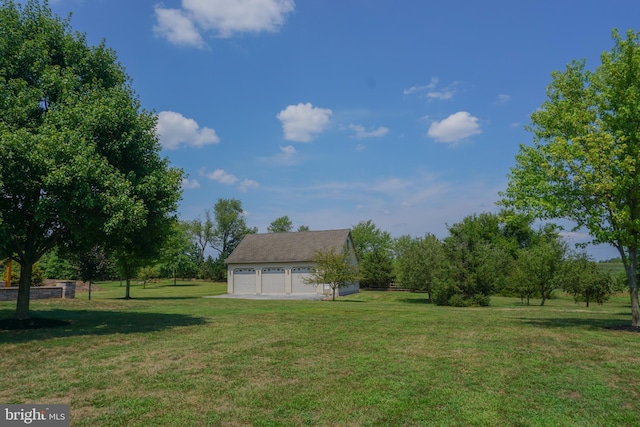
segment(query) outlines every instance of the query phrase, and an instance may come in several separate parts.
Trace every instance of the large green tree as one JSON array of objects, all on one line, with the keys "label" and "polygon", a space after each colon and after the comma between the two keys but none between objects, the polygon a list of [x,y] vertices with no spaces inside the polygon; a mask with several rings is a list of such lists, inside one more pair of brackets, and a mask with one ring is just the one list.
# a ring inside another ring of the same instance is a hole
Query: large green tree
[{"label": "large green tree", "polygon": [[[506,227],[500,214],[486,213],[468,215],[463,220],[448,227],[449,235],[443,241],[445,253],[448,260],[448,274],[451,285],[446,292],[450,298],[454,294],[461,295],[463,299],[470,300],[477,296],[479,301],[502,289],[506,279],[513,257],[509,250],[512,246],[511,232]],[[445,299],[436,297],[436,303],[443,303]],[[439,292],[441,297],[443,293]]]},{"label": "large green tree", "polygon": [[614,48],[601,54],[601,63],[594,71],[585,68],[585,61],[572,61],[563,72],[552,72],[552,81],[547,90],[548,99],[532,114],[529,129],[533,135],[533,145],[521,145],[502,203],[543,218],[564,218],[575,222],[576,229],[587,228],[595,243],[609,243],[617,249],[623,261],[628,279],[631,302],[632,326],[640,327],[640,306],[638,300],[638,252],[640,241],[640,46],[638,34],[630,30],[624,39],[615,29],[613,33]]},{"label": "large green tree", "polygon": [[352,227],[351,231],[355,247],[359,258],[360,278],[360,285],[364,287],[387,287],[394,281],[393,262],[393,241],[389,233],[382,230],[374,224],[372,220],[362,221]]},{"label": "large green tree", "polygon": [[205,258],[205,252],[208,245],[212,244],[215,232],[215,226],[209,211],[205,209],[205,215],[204,219],[199,217],[188,222],[188,229],[196,246],[198,247],[199,255],[198,267],[200,268]]},{"label": "large green tree", "polygon": [[211,246],[220,253],[220,258],[226,259],[245,236],[257,232],[257,228],[249,228],[246,223],[245,215],[240,199],[224,199],[220,198],[214,206],[214,228],[211,241]]},{"label": "large green tree", "polygon": [[420,237],[402,236],[396,240],[396,270],[397,280],[400,285],[414,291],[420,291],[427,292],[429,300],[432,301],[432,294],[435,287],[443,278],[447,271],[447,261],[445,255],[443,244],[435,235],[427,233],[424,237]]},{"label": "large green tree", "polygon": [[89,47],[84,35],[72,31],[69,22],[54,15],[46,3],[30,0],[23,4],[2,0],[0,7],[0,256],[13,258],[22,266],[15,317],[21,319],[29,318],[29,286],[33,264],[54,247],[91,247],[97,242],[103,242],[130,255],[139,256],[143,238],[150,247],[162,238],[153,234],[169,224],[180,195],[181,171],[172,168],[159,155],[160,148],[155,131],[156,117],[149,112],[142,110],[126,73],[113,51],[103,43]]}]

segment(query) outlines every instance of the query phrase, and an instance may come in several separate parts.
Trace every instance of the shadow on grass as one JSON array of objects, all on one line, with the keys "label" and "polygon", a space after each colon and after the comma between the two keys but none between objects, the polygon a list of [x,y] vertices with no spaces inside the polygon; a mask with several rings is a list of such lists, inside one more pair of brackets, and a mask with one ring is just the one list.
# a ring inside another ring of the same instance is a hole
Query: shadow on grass
[{"label": "shadow on grass", "polygon": [[15,329],[16,321],[10,318],[14,313],[3,310],[0,314],[0,343],[20,343],[60,337],[87,336],[157,332],[175,327],[201,325],[206,324],[207,320],[203,318],[181,314],[151,313],[120,311],[61,310],[35,311],[31,313],[32,319],[25,324],[26,328],[20,329]]},{"label": "shadow on grass", "polygon": [[413,304],[432,304],[432,300],[431,302],[428,298],[398,298],[397,301],[399,302]]},{"label": "shadow on grass", "polygon": [[521,318],[522,321],[530,325],[546,328],[562,328],[585,327],[591,329],[610,329],[614,330],[625,329],[626,326],[630,326],[630,319],[626,322],[621,321],[621,319],[604,319],[582,318],[547,318],[539,319]]}]

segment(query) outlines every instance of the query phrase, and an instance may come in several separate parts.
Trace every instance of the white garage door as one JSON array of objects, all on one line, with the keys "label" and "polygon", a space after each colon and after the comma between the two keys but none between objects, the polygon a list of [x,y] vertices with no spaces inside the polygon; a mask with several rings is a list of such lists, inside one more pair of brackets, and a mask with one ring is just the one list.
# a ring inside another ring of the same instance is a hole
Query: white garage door
[{"label": "white garage door", "polygon": [[234,282],[233,293],[236,294],[256,294],[256,270],[248,268],[246,269],[235,269],[233,273],[233,278]]},{"label": "white garage door", "polygon": [[292,293],[316,293],[316,289],[317,285],[310,285],[305,283],[305,278],[309,278],[311,275],[311,267],[293,267],[292,270]]},{"label": "white garage door", "polygon": [[262,270],[262,293],[269,294],[285,294],[285,272],[284,268],[266,268]]}]

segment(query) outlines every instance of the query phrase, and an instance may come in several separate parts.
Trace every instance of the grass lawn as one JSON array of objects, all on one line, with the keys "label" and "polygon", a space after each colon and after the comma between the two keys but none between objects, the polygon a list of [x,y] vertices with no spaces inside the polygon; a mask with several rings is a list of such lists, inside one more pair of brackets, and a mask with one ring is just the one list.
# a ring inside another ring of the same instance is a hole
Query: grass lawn
[{"label": "grass lawn", "polygon": [[[0,331],[0,354],[4,362],[0,383],[0,403],[70,403],[72,426],[168,426],[243,425],[274,426],[288,425],[409,426],[637,426],[640,422],[640,333],[608,328],[631,323],[628,296],[619,296],[602,306],[583,307],[567,296],[547,301],[547,306],[522,306],[518,299],[494,298],[489,308],[445,308],[425,303],[425,294],[365,292],[331,301],[295,301],[206,299],[201,296],[225,293],[225,284],[179,282],[178,287],[163,283],[132,287],[133,300],[121,300],[125,290],[116,283],[100,283],[101,291],[94,291],[90,302],[84,292],[75,300],[31,301],[33,316],[71,321],[69,325],[51,329]],[[16,303],[0,302],[0,319],[12,316]]]}]

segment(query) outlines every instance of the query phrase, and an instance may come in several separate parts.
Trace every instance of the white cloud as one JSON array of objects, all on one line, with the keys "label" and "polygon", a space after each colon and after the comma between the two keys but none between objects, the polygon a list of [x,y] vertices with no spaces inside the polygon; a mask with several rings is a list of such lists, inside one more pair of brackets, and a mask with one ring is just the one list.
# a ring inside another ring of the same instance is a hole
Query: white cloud
[{"label": "white cloud", "polygon": [[240,191],[245,192],[252,189],[256,189],[259,188],[259,184],[255,181],[250,179],[245,179],[239,184],[238,188]]},{"label": "white cloud", "polygon": [[259,160],[272,166],[273,164],[286,166],[293,165],[299,163],[298,153],[294,146],[290,145],[285,146],[279,146],[280,151],[278,154],[271,156],[267,157],[263,157]]},{"label": "white cloud", "polygon": [[332,112],[330,109],[326,109],[313,107],[311,103],[300,103],[296,105],[290,105],[278,113],[276,117],[282,123],[285,139],[290,141],[301,142],[309,142],[314,139],[328,126]]},{"label": "white cloud", "polygon": [[205,145],[218,143],[220,140],[214,129],[206,127],[201,128],[195,120],[184,117],[182,114],[170,111],[163,111],[158,114],[158,121],[156,129],[162,147],[169,150],[173,150],[177,149],[182,145],[200,147]]},{"label": "white cloud", "polygon": [[458,83],[456,82],[444,87],[439,87],[439,79],[436,77],[432,77],[430,83],[426,85],[417,85],[403,90],[404,95],[409,95],[415,93],[424,93],[423,96],[430,100],[434,99],[441,100],[447,100],[453,98],[457,92],[455,88]]},{"label": "white cloud", "polygon": [[227,172],[222,169],[217,169],[212,172],[205,175],[210,179],[216,181],[220,183],[230,185],[235,183],[239,180],[236,176]]},{"label": "white cloud", "polygon": [[[208,178],[222,184],[228,185],[232,185],[237,183],[240,181],[238,177],[222,169],[217,169],[212,172],[205,174],[207,178]],[[259,188],[259,184],[255,181],[250,179],[244,179],[238,184],[237,189],[240,191],[245,192],[249,190]]]},{"label": "white cloud", "polygon": [[366,146],[362,144],[357,144],[355,149],[357,150],[355,151],[364,151],[366,148]]},{"label": "white cloud", "polygon": [[477,117],[472,116],[467,112],[461,111],[451,115],[443,120],[433,122],[430,127],[427,135],[439,142],[450,143],[454,144],[468,137],[481,133],[480,127]]},{"label": "white cloud", "polygon": [[507,103],[511,100],[511,96],[506,94],[499,94],[497,98],[495,102],[495,103],[499,105],[503,105]]},{"label": "white cloud", "polygon": [[199,183],[196,179],[190,180],[187,178],[183,178],[182,181],[182,188],[185,189],[195,189],[200,188],[200,184]]},{"label": "white cloud", "polygon": [[367,131],[363,126],[359,125],[350,124],[348,128],[356,133],[351,137],[358,139],[374,137],[382,137],[389,133],[389,129],[385,127],[381,127]]},{"label": "white cloud", "polygon": [[294,164],[297,162],[296,158],[297,150],[291,145],[289,145],[284,147],[280,147],[281,152],[277,155],[275,159],[277,163],[288,165]]},{"label": "white cloud", "polygon": [[435,88],[438,83],[439,79],[436,77],[432,77],[430,83],[426,85],[419,85],[413,86],[410,88],[403,91],[404,95],[408,95],[414,93],[432,89]]},{"label": "white cloud", "polygon": [[166,9],[156,4],[154,8],[157,20],[157,24],[153,28],[155,34],[164,37],[172,43],[176,45],[181,45],[198,47],[202,47],[205,45],[203,40],[199,31],[195,26],[191,18],[182,11],[175,9]]},{"label": "white cloud", "polygon": [[265,31],[273,32],[278,30],[284,23],[286,16],[295,10],[295,0],[182,0],[182,9],[166,9],[161,5],[156,5],[155,10],[158,23],[154,28],[155,33],[167,38],[171,43],[199,47],[203,47],[202,32],[212,32],[215,36],[227,38],[239,33],[257,33]]}]

